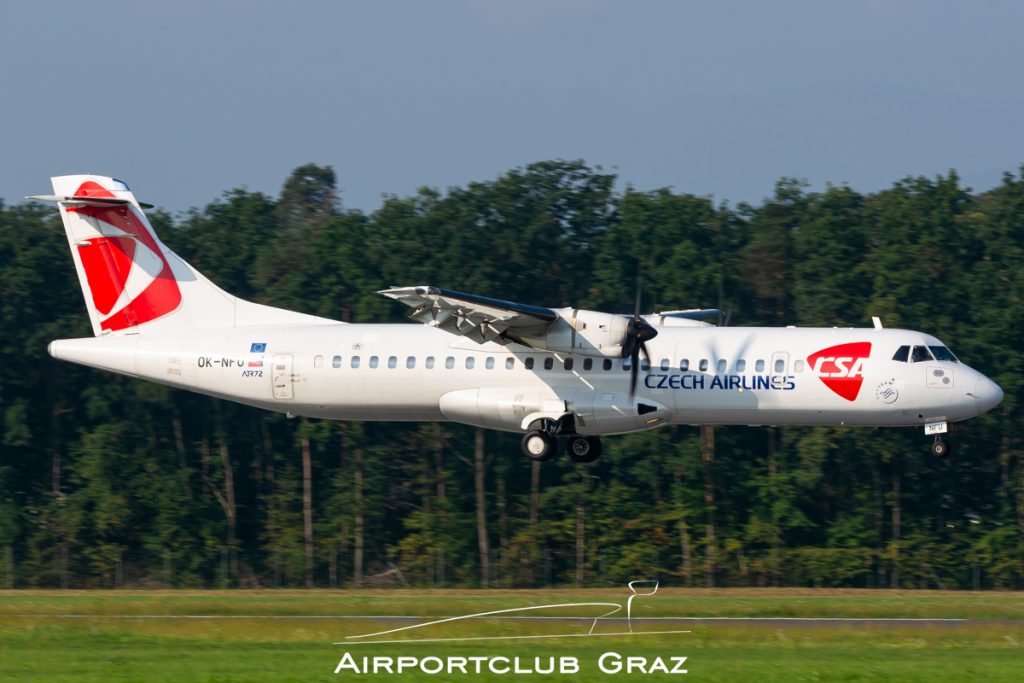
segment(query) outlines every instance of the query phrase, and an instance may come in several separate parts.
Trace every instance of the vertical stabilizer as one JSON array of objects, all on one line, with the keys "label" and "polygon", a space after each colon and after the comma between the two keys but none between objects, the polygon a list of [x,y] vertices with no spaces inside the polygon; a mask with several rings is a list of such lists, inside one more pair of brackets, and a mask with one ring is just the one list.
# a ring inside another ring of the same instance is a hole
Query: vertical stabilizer
[{"label": "vertical stabilizer", "polygon": [[165,246],[156,235],[136,198],[125,183],[114,178],[91,175],[70,175],[51,178],[55,196],[35,198],[57,201],[94,332],[98,335],[266,324],[333,322],[325,319],[243,301],[220,289]]}]

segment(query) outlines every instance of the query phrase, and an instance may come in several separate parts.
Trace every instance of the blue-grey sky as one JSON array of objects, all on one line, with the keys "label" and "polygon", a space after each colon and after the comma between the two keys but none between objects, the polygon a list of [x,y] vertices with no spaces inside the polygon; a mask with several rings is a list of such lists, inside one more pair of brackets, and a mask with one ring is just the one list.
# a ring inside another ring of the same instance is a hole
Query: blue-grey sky
[{"label": "blue-grey sky", "polygon": [[204,205],[233,186],[276,194],[292,168],[310,161],[336,168],[345,206],[372,211],[385,193],[408,195],[424,184],[442,188],[493,178],[513,167],[551,158],[580,158],[616,172],[623,182],[645,190],[663,186],[733,202],[762,200],[782,175],[805,178],[817,189],[829,181],[872,192],[906,175],[935,175],[956,167],[967,185],[985,190],[1023,162],[1024,84],[1021,74],[1024,3],[1018,1],[942,2],[936,0],[748,1],[457,0],[260,2],[253,0],[80,0],[6,4],[0,25],[3,100],[0,112],[0,197],[9,202],[49,189],[49,175],[88,171],[121,177],[145,200],[174,211]]}]

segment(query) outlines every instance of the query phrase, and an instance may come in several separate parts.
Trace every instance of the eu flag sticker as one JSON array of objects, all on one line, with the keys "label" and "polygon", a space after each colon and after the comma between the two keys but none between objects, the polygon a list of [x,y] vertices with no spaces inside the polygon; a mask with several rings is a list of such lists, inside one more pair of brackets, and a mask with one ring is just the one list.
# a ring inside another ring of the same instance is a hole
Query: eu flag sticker
[{"label": "eu flag sticker", "polygon": [[264,353],[266,350],[267,343],[262,343],[255,342],[251,344],[250,349],[250,353]]}]

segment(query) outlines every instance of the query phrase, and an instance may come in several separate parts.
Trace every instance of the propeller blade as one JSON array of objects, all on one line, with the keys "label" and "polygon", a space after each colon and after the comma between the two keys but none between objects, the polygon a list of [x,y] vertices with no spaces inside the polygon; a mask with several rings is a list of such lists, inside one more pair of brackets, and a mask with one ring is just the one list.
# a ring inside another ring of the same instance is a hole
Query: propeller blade
[{"label": "propeller blade", "polygon": [[631,330],[632,321],[626,331],[622,344],[621,353],[622,358],[632,357],[633,349],[636,343],[636,339]]},{"label": "propeller blade", "polygon": [[638,377],[639,365],[639,358],[640,344],[634,344],[631,356],[631,368],[630,391],[629,395],[631,401],[635,397],[636,391],[636,386]]},{"label": "propeller blade", "polygon": [[640,279],[638,275],[635,304],[633,317],[629,321],[621,347],[621,358],[631,358],[630,397],[631,401],[635,396],[639,370],[639,356],[642,351],[649,364],[650,357],[646,347],[646,342],[656,337],[658,333],[656,329],[640,316],[641,296]]},{"label": "propeller blade", "polygon": [[648,364],[645,370],[645,375],[649,374],[651,363],[651,357],[644,341],[641,340],[636,343],[632,357],[630,395],[631,400],[635,396],[638,373],[641,366],[640,355],[642,352],[644,359]]}]

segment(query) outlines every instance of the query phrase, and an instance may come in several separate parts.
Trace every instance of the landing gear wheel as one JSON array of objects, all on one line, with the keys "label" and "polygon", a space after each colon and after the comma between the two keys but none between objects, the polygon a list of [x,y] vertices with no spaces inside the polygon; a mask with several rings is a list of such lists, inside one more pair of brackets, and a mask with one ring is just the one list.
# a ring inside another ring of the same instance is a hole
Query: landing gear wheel
[{"label": "landing gear wheel", "polygon": [[945,457],[951,452],[950,444],[944,441],[940,438],[936,437],[931,446],[931,453],[937,457]]},{"label": "landing gear wheel", "polygon": [[550,459],[556,454],[558,447],[558,443],[556,438],[544,432],[535,430],[531,430],[524,435],[521,444],[522,450],[525,455],[532,460],[542,462]]},{"label": "landing gear wheel", "polygon": [[569,456],[574,462],[581,463],[589,463],[594,461],[601,455],[602,449],[602,445],[599,437],[593,437],[571,436],[567,442],[567,452]]}]

